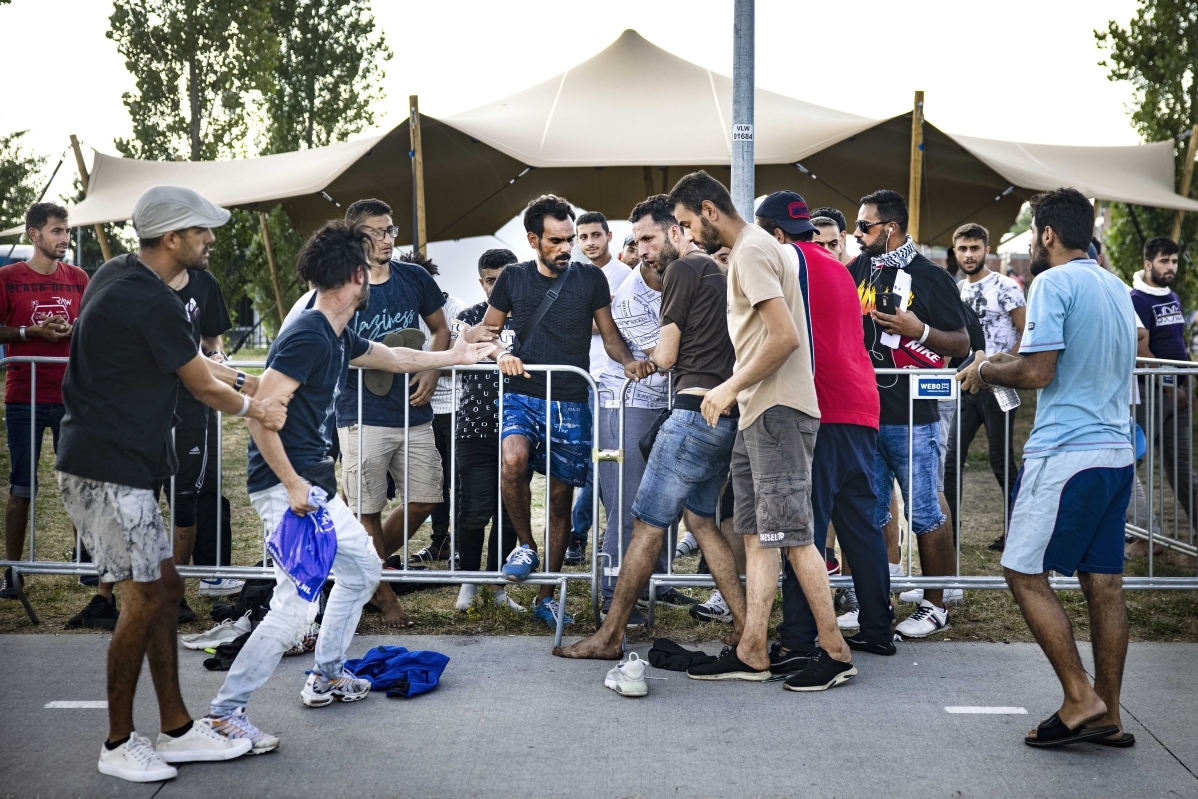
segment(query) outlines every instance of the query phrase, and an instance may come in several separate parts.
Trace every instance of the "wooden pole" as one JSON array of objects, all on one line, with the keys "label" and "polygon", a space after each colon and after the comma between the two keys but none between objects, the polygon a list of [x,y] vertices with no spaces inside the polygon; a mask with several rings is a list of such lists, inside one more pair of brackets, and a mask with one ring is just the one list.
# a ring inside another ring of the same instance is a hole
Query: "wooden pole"
[{"label": "wooden pole", "polygon": [[[82,186],[86,196],[89,189],[89,175],[84,160],[79,142],[75,134],[70,134],[70,141],[75,157]],[[101,224],[96,224],[94,227],[104,260],[111,260],[113,256],[105,230]]]},{"label": "wooden pole", "polygon": [[918,89],[915,93],[912,122],[908,202],[909,216],[908,233],[917,244],[920,239],[920,220],[923,143],[923,120],[924,92]]},{"label": "wooden pole", "polygon": [[424,254],[427,246],[426,235],[426,221],[421,128],[418,106],[418,95],[409,95],[410,111],[410,136],[412,151],[413,203],[413,251]]},{"label": "wooden pole", "polygon": [[[1195,162],[1195,157],[1198,152],[1198,125],[1195,125],[1191,133],[1187,149],[1187,153],[1182,175],[1179,194],[1185,197],[1189,197]],[[1175,242],[1179,242],[1184,211],[1179,209],[1176,213],[1172,231],[1171,239]]]},{"label": "wooden pole", "polygon": [[274,293],[276,297],[276,306],[281,323],[285,318],[287,311],[283,302],[283,295],[268,229],[266,212],[259,211],[259,219],[271,277]]}]

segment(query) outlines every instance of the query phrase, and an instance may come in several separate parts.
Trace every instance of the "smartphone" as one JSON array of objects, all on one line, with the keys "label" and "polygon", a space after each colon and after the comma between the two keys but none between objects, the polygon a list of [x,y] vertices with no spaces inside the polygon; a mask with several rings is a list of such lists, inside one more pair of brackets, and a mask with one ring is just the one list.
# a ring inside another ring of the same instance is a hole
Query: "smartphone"
[{"label": "smartphone", "polygon": [[888,291],[887,292],[879,293],[876,297],[875,307],[877,311],[890,315],[896,314],[898,309],[898,295],[892,292]]}]

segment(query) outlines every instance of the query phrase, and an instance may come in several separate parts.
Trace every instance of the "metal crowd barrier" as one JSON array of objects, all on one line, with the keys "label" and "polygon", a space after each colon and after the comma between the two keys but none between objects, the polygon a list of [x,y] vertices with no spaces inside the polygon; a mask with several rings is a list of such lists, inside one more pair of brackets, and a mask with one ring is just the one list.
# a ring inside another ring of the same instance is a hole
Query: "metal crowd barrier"
[{"label": "metal crowd barrier", "polygon": [[[1195,543],[1196,523],[1187,510],[1184,529],[1177,511],[1187,509],[1172,489],[1172,535],[1165,534],[1166,482],[1175,485],[1183,475],[1190,483],[1190,509],[1198,512],[1194,481],[1190,400],[1183,400],[1174,387],[1189,376],[1198,376],[1198,363],[1139,359],[1135,372],[1140,403],[1130,405],[1133,422],[1138,414],[1146,436],[1146,456],[1137,466],[1137,480],[1146,480],[1144,492],[1134,491],[1126,528],[1128,535],[1148,541],[1148,577],[1123,577],[1125,589],[1198,590],[1198,576],[1166,577],[1156,575],[1154,553],[1157,546],[1191,556],[1198,553]],[[587,371],[569,366],[525,365],[528,372],[546,372],[547,395],[551,397],[554,373],[573,373],[584,379],[593,400],[591,469],[595,488],[592,499],[593,539],[590,572],[534,572],[525,583],[533,585],[555,584],[561,589],[561,607],[565,610],[569,581],[588,581],[594,618],[598,624],[600,576],[618,576],[623,553],[623,506],[634,499],[623,492],[623,450],[638,443],[624,441],[625,380],[619,403],[620,448],[599,450],[600,391]],[[452,584],[507,584],[500,571],[464,571],[456,568],[452,553],[457,552],[457,413],[461,372],[498,372],[494,363],[443,369],[453,377],[450,482],[450,553],[447,570],[410,570],[408,518],[404,516],[403,569],[383,570],[384,582]],[[961,575],[960,570],[961,479],[960,456],[951,466],[957,476],[956,564],[953,576],[910,576],[914,559],[912,541],[913,503],[904,496],[907,530],[901,545],[907,576],[891,579],[892,590],[948,588],[1007,590],[1002,575]],[[216,427],[216,566],[178,566],[181,577],[193,578],[275,579],[272,568],[220,564],[222,536],[223,442],[222,413],[214,412]],[[955,403],[954,434],[959,443],[961,431],[961,399],[950,369],[877,369],[875,374],[906,377],[911,387],[907,420],[913,420],[915,398],[938,399]],[[600,492],[599,462],[617,462],[617,559],[601,568],[598,540]],[[20,574],[96,575],[93,565],[81,561],[82,548],[77,531],[74,562],[36,560],[37,505],[35,496],[30,507],[28,560],[0,562],[0,568],[10,567]],[[657,586],[714,587],[711,575],[674,573],[670,550],[666,572],[652,574],[649,584],[649,616],[654,618]],[[0,364],[29,363],[31,368],[31,403],[36,396],[37,364],[66,364],[66,358],[6,357]],[[502,505],[502,450],[500,446],[497,490],[498,564],[505,552]],[[544,564],[548,564],[551,552],[551,485],[545,480]],[[357,514],[361,515],[363,426],[358,424]],[[1003,530],[1009,521],[1011,474],[1005,469],[1003,487]],[[913,431],[908,424],[907,484],[913,485]],[[1077,578],[1051,577],[1050,584],[1056,589],[1079,589]],[[409,439],[405,437],[403,497],[409,497]],[[358,419],[362,420],[363,370],[357,371]],[[263,368],[264,361],[227,361],[233,368]],[[172,548],[174,544],[174,477],[169,498]],[[852,587],[852,577],[830,577],[832,587]],[[31,475],[36,476],[35,433],[31,428]],[[554,642],[561,644],[564,613],[559,616]],[[1009,449],[1012,432],[1007,422],[1003,450]],[[499,410],[501,420],[505,392],[500,379]],[[36,613],[21,594],[28,615],[37,623]],[[550,463],[551,441],[546,438],[546,464]],[[410,404],[405,404],[405,428],[410,417]],[[31,406],[31,419],[36,421],[36,408]],[[1166,432],[1171,433],[1170,444],[1163,439]],[[265,534],[262,553],[266,561]]]}]

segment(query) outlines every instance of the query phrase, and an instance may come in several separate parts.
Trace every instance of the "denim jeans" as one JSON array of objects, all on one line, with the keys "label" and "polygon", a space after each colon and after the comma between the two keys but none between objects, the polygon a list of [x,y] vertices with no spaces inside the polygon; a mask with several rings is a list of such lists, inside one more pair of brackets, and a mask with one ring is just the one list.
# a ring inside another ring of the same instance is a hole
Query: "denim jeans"
[{"label": "denim jeans", "polygon": [[[592,471],[588,469],[585,484],[577,493],[572,512],[570,543],[576,542],[583,546],[587,543],[589,532],[593,524],[592,515],[593,506],[594,476]],[[593,398],[588,400],[588,407],[593,415],[595,411]]]},{"label": "denim jeans", "polygon": [[[35,492],[31,490],[30,457],[30,405],[26,403],[5,403],[5,418],[10,456],[10,473],[9,490],[13,496],[31,498]],[[57,450],[61,422],[65,414],[65,406],[61,404],[41,403],[36,405],[34,441],[34,462],[40,461],[44,432],[48,427],[51,431],[54,449]],[[31,483],[36,486],[36,475]]]},{"label": "denim jeans", "polygon": [[[932,531],[944,524],[945,516],[940,510],[937,492],[937,482],[939,463],[939,422],[912,426],[883,424],[880,428],[875,464],[875,486],[877,497],[875,516],[879,526],[885,526],[891,520],[890,505],[893,480],[897,478],[905,500],[909,503],[913,531],[917,536]],[[911,466],[913,485],[908,482],[908,433],[910,429],[913,446],[913,462]]]},{"label": "denim jeans", "polygon": [[[337,553],[331,570],[336,582],[329,596],[315,650],[315,670],[329,679],[340,676],[364,605],[377,587],[381,573],[381,562],[366,531],[339,497],[333,497],[328,504],[337,534]],[[213,715],[226,715],[248,705],[252,693],[269,679],[285,652],[294,642],[297,632],[306,621],[310,603],[300,597],[293,580],[276,565],[276,585],[270,601],[270,610],[253,632],[234,662],[210,709]],[[276,528],[289,504],[287,491],[281,484],[249,495],[250,500],[268,533]]]}]

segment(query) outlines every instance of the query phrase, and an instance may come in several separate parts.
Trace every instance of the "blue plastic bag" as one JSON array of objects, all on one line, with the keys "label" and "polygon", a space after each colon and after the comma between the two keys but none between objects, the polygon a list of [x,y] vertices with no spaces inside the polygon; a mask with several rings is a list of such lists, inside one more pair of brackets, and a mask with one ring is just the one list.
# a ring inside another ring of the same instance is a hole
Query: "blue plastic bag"
[{"label": "blue plastic bag", "polygon": [[309,504],[316,505],[318,509],[301,517],[293,513],[290,508],[286,510],[278,526],[268,538],[267,547],[274,563],[290,576],[300,597],[310,602],[316,601],[330,573],[337,551],[336,533],[330,514],[326,507],[327,495],[323,489],[312,487],[309,493]]}]

